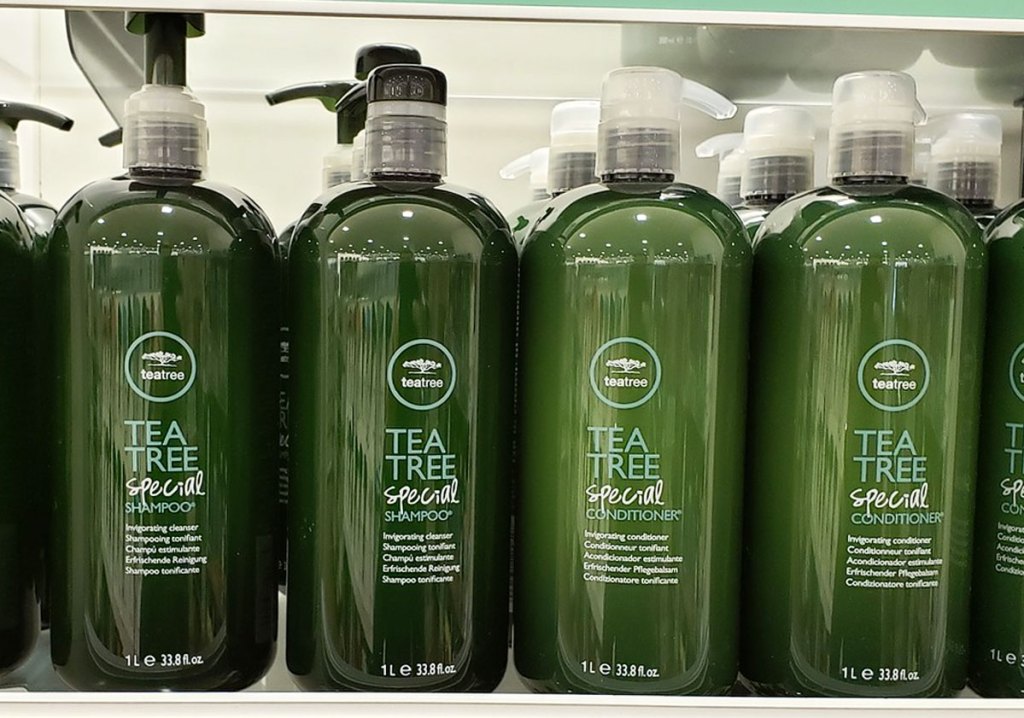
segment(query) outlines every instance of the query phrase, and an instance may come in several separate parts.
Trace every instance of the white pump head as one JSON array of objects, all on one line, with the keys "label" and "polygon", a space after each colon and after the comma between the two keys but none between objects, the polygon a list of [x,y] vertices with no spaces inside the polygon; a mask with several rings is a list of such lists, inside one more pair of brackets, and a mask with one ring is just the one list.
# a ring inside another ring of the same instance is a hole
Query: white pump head
[{"label": "white pump head", "polygon": [[612,71],[605,77],[602,94],[597,165],[597,174],[604,181],[620,176],[640,175],[675,176],[679,166],[681,106],[685,104],[700,110],[717,119],[728,119],[736,114],[736,106],[720,94],[703,85],[683,78],[671,70],[653,67],[628,67]]},{"label": "white pump head", "polygon": [[513,160],[499,170],[499,175],[502,179],[511,180],[528,173],[531,198],[535,200],[544,199],[549,196],[547,189],[548,181],[549,147],[542,147],[534,150]]},{"label": "white pump head", "polygon": [[707,139],[699,144],[695,149],[696,156],[700,158],[719,157],[719,169],[717,178],[715,195],[725,203],[733,206],[741,203],[741,179],[745,163],[745,152],[743,147],[744,133],[724,133]]},{"label": "white pump head", "polygon": [[185,86],[147,84],[130,96],[125,105],[123,144],[124,148],[124,166],[128,169],[162,169],[196,171],[202,176],[206,168],[209,139],[204,107]]},{"label": "white pump head", "polygon": [[927,115],[917,99],[915,81],[909,74],[889,71],[867,71],[847,74],[837,78],[833,88],[833,102],[830,141],[830,172],[833,178],[874,177],[908,178],[913,171],[914,126],[925,121]]},{"label": "white pump head", "polygon": [[745,162],[742,171],[741,194],[744,199],[769,198],[788,198],[813,187],[815,124],[812,116],[807,111],[794,107],[770,106],[753,110],[745,117],[742,149]]},{"label": "white pump head", "polygon": [[928,186],[961,201],[994,201],[997,196],[1002,152],[1002,123],[997,115],[982,113],[958,113],[938,118],[931,124],[933,128],[933,138],[928,176]]},{"label": "white pump head", "polygon": [[5,123],[0,123],[0,189],[15,189],[19,186],[20,170],[20,159],[16,131]]},{"label": "white pump head", "polygon": [[550,125],[550,155],[547,190],[552,196],[596,181],[595,170],[601,102],[590,100],[578,100],[560,103],[552,109]]}]

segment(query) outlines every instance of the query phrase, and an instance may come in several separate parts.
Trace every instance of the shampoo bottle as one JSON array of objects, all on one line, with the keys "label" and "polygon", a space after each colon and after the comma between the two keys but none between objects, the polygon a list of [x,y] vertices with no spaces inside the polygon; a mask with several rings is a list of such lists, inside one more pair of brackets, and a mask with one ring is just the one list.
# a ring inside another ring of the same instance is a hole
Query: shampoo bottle
[{"label": "shampoo bottle", "polygon": [[741,187],[741,180],[744,164],[743,133],[727,133],[714,136],[699,144],[695,150],[696,157],[702,158],[719,157],[719,166],[714,195],[731,207],[739,206],[742,202]]},{"label": "shampoo bottle", "polygon": [[44,514],[33,478],[36,474],[34,446],[40,441],[31,422],[25,422],[23,412],[30,410],[40,398],[33,393],[33,345],[22,338],[31,336],[32,308],[33,252],[32,232],[23,214],[7,194],[0,190],[0,266],[3,276],[0,286],[0,324],[8,339],[0,345],[0,399],[8,409],[0,415],[0,456],[4,469],[0,481],[0,636],[0,678],[15,669],[29,654],[39,632],[39,612],[36,583],[41,546],[40,519]]},{"label": "shampoo bottle", "polygon": [[439,70],[419,65],[390,65],[375,69],[367,80],[366,181],[334,188],[306,211],[288,255],[292,291],[291,466],[287,665],[299,686],[308,690],[492,690],[502,678],[507,661],[509,516],[517,257],[507,225],[492,204],[476,193],[443,183],[446,166],[446,78]]},{"label": "shampoo bottle", "polygon": [[796,196],[771,212],[755,238],[746,531],[741,673],[762,694],[880,697],[945,696],[957,691],[965,684],[970,556],[987,258],[978,224],[960,204],[932,190],[907,184],[913,163],[914,125],[922,116],[912,76],[896,72],[863,72],[842,76],[835,82],[830,140],[832,185]]},{"label": "shampoo bottle", "polygon": [[277,343],[276,271],[271,224],[257,205],[238,190],[204,180],[208,136],[203,107],[185,86],[185,39],[203,33],[201,15],[128,13],[128,30],[145,35],[146,84],[126,102],[124,137],[125,175],[89,184],[70,199],[58,215],[49,250],[53,279],[58,438],[53,547],[52,659],[62,679],[77,690],[232,690],[254,684],[270,666],[275,650],[277,593],[275,580]]},{"label": "shampoo bottle", "polygon": [[768,214],[785,200],[812,188],[814,177],[814,149],[815,129],[814,120],[806,111],[793,107],[771,106],[750,111],[744,121],[744,166],[741,182],[742,205],[735,209],[752,239]]},{"label": "shampoo bottle", "polygon": [[728,692],[737,674],[740,528],[750,246],[741,222],[725,204],[703,190],[675,182],[680,155],[680,107],[685,102],[721,120],[734,115],[736,107],[718,94],[662,68],[632,67],[610,72],[603,84],[596,182],[555,198],[524,247],[521,270],[520,422],[515,607],[515,664],[529,687],[534,691],[651,694],[712,694]]},{"label": "shampoo bottle", "polygon": [[998,115],[979,113],[959,113],[939,118],[930,124],[936,133],[931,145],[928,186],[957,200],[969,210],[983,227],[987,227],[1000,211],[995,204],[998,193],[1002,155],[1002,124]]}]

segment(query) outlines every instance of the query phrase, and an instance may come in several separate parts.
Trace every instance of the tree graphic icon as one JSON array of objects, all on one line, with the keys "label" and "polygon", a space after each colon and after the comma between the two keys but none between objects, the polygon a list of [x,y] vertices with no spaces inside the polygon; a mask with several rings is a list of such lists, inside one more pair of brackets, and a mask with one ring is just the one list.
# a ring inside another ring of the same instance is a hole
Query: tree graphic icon
[{"label": "tree graphic icon", "polygon": [[917,367],[914,364],[900,360],[893,359],[882,362],[878,362],[873,365],[875,369],[881,371],[884,376],[902,377],[907,375]]},{"label": "tree graphic icon", "polygon": [[433,374],[442,367],[442,363],[431,360],[422,358],[415,359],[403,362],[403,367],[409,369],[413,369],[413,374],[424,375],[428,375]]},{"label": "tree graphic icon", "polygon": [[623,374],[621,373],[632,374],[636,374],[638,370],[646,367],[648,363],[634,359],[623,357],[618,359],[614,359],[606,361],[606,366],[612,369],[612,373]]},{"label": "tree graphic icon", "polygon": [[160,351],[143,353],[141,359],[146,362],[149,366],[172,367],[176,367],[178,362],[182,361],[182,356],[172,352]]}]

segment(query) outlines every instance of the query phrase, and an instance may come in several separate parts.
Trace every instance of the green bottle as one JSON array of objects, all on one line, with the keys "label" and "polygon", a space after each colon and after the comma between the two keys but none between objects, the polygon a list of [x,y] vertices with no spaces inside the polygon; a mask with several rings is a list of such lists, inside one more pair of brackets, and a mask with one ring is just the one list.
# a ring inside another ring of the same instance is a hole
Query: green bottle
[{"label": "green bottle", "polygon": [[750,245],[741,223],[725,204],[699,188],[674,183],[680,148],[680,103],[687,102],[720,119],[732,116],[737,108],[718,94],[662,68],[633,67],[613,71],[604,79],[597,172],[601,181],[557,197],[525,245],[521,269],[520,427],[515,602],[515,664],[528,687],[535,691],[652,694],[712,694],[728,692],[737,674],[740,536]]},{"label": "green bottle", "polygon": [[201,15],[128,13],[128,29],[145,35],[147,84],[127,101],[124,140],[126,175],[90,184],[73,196],[57,216],[50,249],[54,306],[58,441],[53,547],[52,657],[60,677],[74,688],[89,690],[233,690],[255,683],[270,666],[275,652],[277,591],[275,578],[277,343],[276,271],[271,225],[259,207],[239,190],[205,181],[207,131],[203,107],[185,86],[185,37],[201,34],[204,24]]},{"label": "green bottle", "polygon": [[1015,321],[1015,304],[1024,294],[1024,252],[1024,202],[1019,202],[1002,213],[989,227],[986,236],[990,262],[987,327],[981,420],[978,495],[976,507],[971,636],[970,685],[977,693],[985,697],[1024,698],[1024,486],[1024,467],[1021,462],[1024,444],[1024,339],[1019,322]]},{"label": "green bottle", "polygon": [[938,118],[928,125],[936,133],[930,147],[930,159],[928,167],[928,186],[957,200],[971,212],[983,228],[987,228],[1000,212],[996,205],[999,186],[1003,133],[1001,120],[997,115],[984,113],[956,113]]},{"label": "green bottle", "polygon": [[[50,512],[54,444],[48,443],[53,434],[53,418],[50,414],[53,403],[51,389],[53,382],[52,348],[49,344],[51,285],[46,274],[47,265],[45,260],[49,236],[57,211],[53,206],[39,198],[20,192],[20,155],[16,133],[20,122],[34,121],[65,131],[73,127],[73,120],[46,108],[28,104],[0,101],[0,188],[21,210],[32,234],[33,267],[32,330],[35,357],[33,364],[36,373],[35,384],[36,399],[32,403],[35,438],[32,442],[36,450],[34,475],[38,477],[36,496],[40,503],[39,524],[44,537],[48,535],[46,525]],[[38,543],[41,556],[34,566],[38,576],[38,593],[41,604],[41,621],[44,628],[49,626],[49,606],[46,571],[46,540]]]},{"label": "green bottle", "polygon": [[812,188],[814,175],[814,157],[815,123],[809,112],[795,107],[769,106],[751,110],[744,119],[743,145],[744,149],[742,155],[744,164],[741,181],[742,204],[735,208],[749,235],[753,239],[764,220],[773,209],[786,200]]},{"label": "green bottle", "polygon": [[500,178],[508,180],[515,179],[524,174],[528,175],[530,195],[530,201],[506,216],[516,247],[520,250],[528,237],[534,223],[548,203],[551,197],[548,190],[548,170],[550,147],[541,147],[519,157],[505,165],[499,172]]},{"label": "green bottle", "polygon": [[977,223],[959,204],[935,191],[907,184],[913,161],[914,123],[922,116],[913,77],[899,72],[864,72],[842,76],[835,82],[831,136],[832,185],[797,196],[774,209],[755,238],[750,384],[751,388],[741,672],[756,692],[764,694],[876,697],[951,696],[965,681],[970,556],[987,257]]},{"label": "green bottle", "polygon": [[507,661],[509,512],[517,257],[508,229],[498,211],[478,194],[442,183],[446,162],[446,79],[440,71],[419,65],[390,65],[373,70],[367,83],[366,164],[370,178],[325,193],[303,216],[288,256],[292,327],[290,521],[287,664],[299,687],[309,690],[492,690],[502,678]]},{"label": "green bottle", "polygon": [[32,233],[24,215],[5,192],[0,191],[0,265],[3,275],[0,287],[0,324],[10,339],[0,347],[0,371],[4,378],[0,385],[0,396],[8,410],[0,416],[0,457],[5,469],[0,481],[0,630],[0,678],[15,669],[29,654],[39,632],[39,607],[37,602],[36,569],[40,560],[41,540],[39,519],[42,514],[36,480],[36,437],[33,424],[24,420],[24,415],[39,399],[34,390],[33,347],[30,342],[14,339],[32,336],[32,290],[33,270]]}]

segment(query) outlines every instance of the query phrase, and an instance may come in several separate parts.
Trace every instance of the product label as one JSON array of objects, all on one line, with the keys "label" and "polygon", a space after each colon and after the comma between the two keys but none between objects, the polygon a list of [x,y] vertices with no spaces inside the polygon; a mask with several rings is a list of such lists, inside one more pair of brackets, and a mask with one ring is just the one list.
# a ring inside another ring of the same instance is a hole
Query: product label
[{"label": "product label", "polygon": [[[143,416],[122,419],[123,464],[126,468],[124,513],[124,574],[131,576],[176,576],[200,574],[209,560],[204,548],[204,528],[194,519],[195,510],[207,499],[208,487],[200,448],[179,421],[155,419]],[[156,331],[139,336],[129,347],[124,357],[124,376],[133,392],[150,402],[166,404],[184,397],[194,385],[197,370],[195,353],[184,339],[168,332]]]},{"label": "product label", "polygon": [[[1002,434],[1004,465],[1004,476],[1000,482],[1001,501],[999,508],[1002,520],[997,523],[994,562],[995,572],[1024,578],[1024,423],[1005,422]],[[1020,401],[1024,403],[1024,343],[1014,350],[1009,363],[1009,381],[1012,392]]]},{"label": "product label", "polygon": [[[848,588],[869,590],[888,589],[920,590],[938,588],[943,561],[935,542],[939,535],[935,529],[944,521],[944,512],[932,507],[929,491],[928,457],[919,450],[919,442],[910,430],[873,427],[852,427],[853,471],[854,484],[848,494],[851,509],[846,541],[845,584]],[[858,366],[858,387],[865,400],[873,406],[888,413],[903,412],[917,404],[924,396],[930,382],[930,367],[925,353],[915,343],[902,339],[881,341],[866,352]],[[921,530],[891,529],[888,527],[917,527]]]},{"label": "product label", "polygon": [[[461,457],[451,450],[450,429],[438,427],[391,426],[385,428],[385,451],[382,481],[384,520],[382,539],[382,583],[403,586],[454,583],[463,571],[463,539],[456,527],[462,514]],[[440,407],[450,398],[456,386],[457,370],[453,355],[443,344],[430,339],[418,339],[404,344],[391,356],[387,369],[388,387],[393,397],[406,408],[424,412]],[[444,675],[446,667],[409,665],[389,668],[397,676]]]},{"label": "product label", "polygon": [[[673,548],[678,539],[675,529],[682,520],[682,510],[668,504],[662,472],[660,447],[653,445],[641,426],[628,423],[624,413],[621,422],[609,425],[589,424],[585,426],[582,444],[587,472],[583,502],[586,527],[580,539],[583,547],[583,579],[586,583],[640,585],[678,585],[682,558]],[[591,389],[602,403],[617,409],[635,408],[646,404],[657,392],[661,382],[661,362],[654,348],[642,340],[631,337],[621,337],[606,342],[596,350],[590,362],[589,377]]]}]

